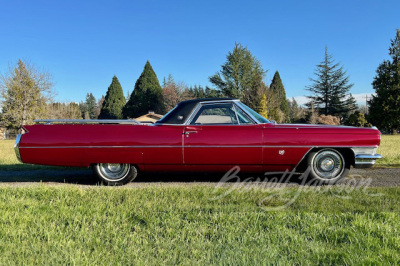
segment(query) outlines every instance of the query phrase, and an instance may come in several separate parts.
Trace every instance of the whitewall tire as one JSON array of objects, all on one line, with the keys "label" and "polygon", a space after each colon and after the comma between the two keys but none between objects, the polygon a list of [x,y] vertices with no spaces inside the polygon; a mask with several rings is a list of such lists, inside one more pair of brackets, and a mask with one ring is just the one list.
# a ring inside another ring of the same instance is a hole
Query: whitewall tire
[{"label": "whitewall tire", "polygon": [[135,179],[137,175],[137,170],[135,166],[128,164],[106,163],[98,163],[93,166],[93,171],[105,185],[123,185],[128,183]]}]

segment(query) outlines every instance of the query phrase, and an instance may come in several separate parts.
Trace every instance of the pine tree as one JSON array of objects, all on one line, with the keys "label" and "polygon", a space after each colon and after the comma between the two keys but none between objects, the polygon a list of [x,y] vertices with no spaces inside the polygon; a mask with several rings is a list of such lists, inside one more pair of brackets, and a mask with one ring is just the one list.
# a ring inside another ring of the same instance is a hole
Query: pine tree
[{"label": "pine tree", "polygon": [[328,53],[328,49],[326,46],[324,60],[318,65],[315,73],[316,77],[315,79],[309,79],[314,83],[306,88],[313,94],[307,97],[311,100],[307,105],[309,108],[313,102],[315,111],[327,115],[338,116],[344,118],[351,110],[353,106],[349,106],[348,95],[349,91],[353,84],[349,83],[349,78],[343,68],[339,63],[334,63],[332,56]]},{"label": "pine tree", "polygon": [[33,66],[21,60],[20,59],[15,67],[10,67],[9,72],[4,75],[0,76],[0,94],[2,109],[2,122],[9,128],[20,129],[23,125],[32,124],[34,119],[45,118],[47,108],[46,103],[50,101],[52,97],[52,85],[51,76],[46,72],[40,72]]},{"label": "pine tree", "polygon": [[124,117],[129,118],[137,117],[146,114],[151,111],[161,114],[165,113],[165,109],[163,99],[163,92],[158,79],[149,61],[147,61],[144,67],[144,69],[137,81],[136,81],[134,89],[129,100],[123,109],[123,113]]},{"label": "pine tree", "polygon": [[276,71],[273,78],[271,83],[270,88],[274,93],[278,101],[280,110],[284,113],[285,117],[285,122],[290,122],[289,109],[288,101],[287,101],[285,89],[284,87],[278,71]]},{"label": "pine tree", "polygon": [[298,123],[302,121],[304,114],[303,109],[298,105],[297,101],[293,98],[292,97],[292,101],[289,101],[289,110],[290,110],[289,114],[291,123]]},{"label": "pine tree", "polygon": [[236,43],[233,51],[228,53],[226,62],[222,66],[222,70],[209,77],[210,82],[220,90],[224,96],[241,99],[246,104],[250,107],[257,110],[261,99],[264,87],[263,81],[266,71],[264,71],[259,60],[253,56],[249,50],[240,44]]},{"label": "pine tree", "polygon": [[398,28],[397,30],[395,39],[391,41],[391,45],[389,49],[389,54],[392,60],[386,60],[380,64],[377,70],[377,74],[374,79],[372,84],[375,91],[376,91],[376,95],[372,97],[369,103],[369,113],[368,120],[374,125],[389,132],[398,131],[400,130],[400,31]]},{"label": "pine tree", "polygon": [[86,106],[86,111],[88,112],[90,120],[91,119],[96,119],[97,117],[97,108],[98,108],[96,100],[93,94],[92,93],[88,93],[86,96],[85,104]]},{"label": "pine tree", "polygon": [[115,76],[114,76],[110,85],[107,91],[102,107],[100,112],[99,119],[122,119],[122,109],[124,106],[126,101],[123,92],[122,88],[117,77]]}]

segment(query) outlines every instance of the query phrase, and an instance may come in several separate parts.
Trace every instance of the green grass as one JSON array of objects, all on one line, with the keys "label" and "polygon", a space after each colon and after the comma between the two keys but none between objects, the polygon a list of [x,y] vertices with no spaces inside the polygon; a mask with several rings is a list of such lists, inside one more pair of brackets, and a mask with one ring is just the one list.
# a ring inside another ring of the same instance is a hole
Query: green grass
[{"label": "green grass", "polygon": [[[181,265],[205,264],[258,265],[267,263],[296,264],[400,264],[400,221],[399,216],[400,190],[393,188],[377,188],[347,193],[336,188],[323,190],[319,193],[303,191],[294,203],[281,211],[266,211],[263,207],[278,206],[286,202],[285,198],[296,196],[295,189],[236,191],[217,201],[211,201],[214,189],[209,186],[184,186],[168,187],[158,186],[135,188],[106,188],[102,187],[84,188],[70,186],[56,187],[40,185],[34,187],[16,188],[0,187],[0,264],[100,264],[104,265],[125,264],[143,265],[154,264]],[[274,192],[282,192],[267,203],[263,200]],[[351,196],[345,199],[337,196]],[[378,193],[382,195],[370,196]],[[218,191],[224,192],[227,188]]]},{"label": "green grass", "polygon": [[24,170],[57,169],[61,169],[66,167],[63,167],[45,166],[39,165],[23,164],[18,161],[15,154],[13,146],[15,141],[13,140],[0,140],[0,170]]},{"label": "green grass", "polygon": [[400,167],[400,135],[383,135],[381,140],[381,144],[379,148],[378,149],[378,153],[380,153],[383,157],[383,159],[377,160],[377,166],[389,166]]},{"label": "green grass", "polygon": [[[400,263],[400,188],[379,188],[353,189],[338,187],[275,189],[264,188],[235,190],[226,196],[216,200],[211,199],[230,190],[234,184],[228,184],[223,188],[216,189],[211,185],[161,185],[157,183],[128,188],[69,185],[54,186],[39,183],[35,185],[8,186],[0,185],[0,265],[37,264],[56,265],[60,264],[141,265],[168,264],[194,265],[215,264],[239,265],[282,264],[389,264],[395,265]],[[16,160],[12,147],[13,141],[0,141],[0,171],[19,170],[39,170],[47,167],[23,165]],[[399,136],[383,136],[379,151],[386,159],[384,166],[399,164]],[[279,210],[271,210],[280,206],[287,206]],[[285,205],[293,199],[293,203]]]}]

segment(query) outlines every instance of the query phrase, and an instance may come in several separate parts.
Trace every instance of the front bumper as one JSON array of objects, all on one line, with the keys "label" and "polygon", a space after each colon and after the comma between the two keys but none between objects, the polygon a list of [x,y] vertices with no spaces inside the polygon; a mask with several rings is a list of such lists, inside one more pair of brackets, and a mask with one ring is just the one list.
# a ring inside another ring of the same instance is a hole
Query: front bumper
[{"label": "front bumper", "polygon": [[22,134],[18,134],[18,135],[15,142],[14,146],[14,150],[17,158],[19,162],[23,163],[21,157],[19,149],[19,145],[21,140]]},{"label": "front bumper", "polygon": [[382,157],[382,155],[378,154],[368,155],[370,154],[356,154],[355,157],[355,168],[367,168],[371,167],[375,164],[377,159],[381,159]]}]

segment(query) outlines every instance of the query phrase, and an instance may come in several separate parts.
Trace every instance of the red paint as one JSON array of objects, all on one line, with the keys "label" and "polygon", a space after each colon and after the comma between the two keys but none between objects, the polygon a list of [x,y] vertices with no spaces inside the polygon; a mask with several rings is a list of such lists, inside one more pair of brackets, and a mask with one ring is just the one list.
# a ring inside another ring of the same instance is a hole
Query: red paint
[{"label": "red paint", "polygon": [[55,124],[26,126],[27,133],[23,135],[20,144],[20,154],[24,163],[66,166],[78,166],[87,167],[94,163],[128,163],[137,165],[143,171],[225,171],[235,165],[240,165],[244,171],[279,171],[292,170],[312,147],[349,147],[378,146],[380,142],[380,133],[377,129],[306,125],[276,125],[272,124],[254,125],[209,125],[195,126],[173,125],[112,125],[88,124],[84,125],[74,124]]}]

